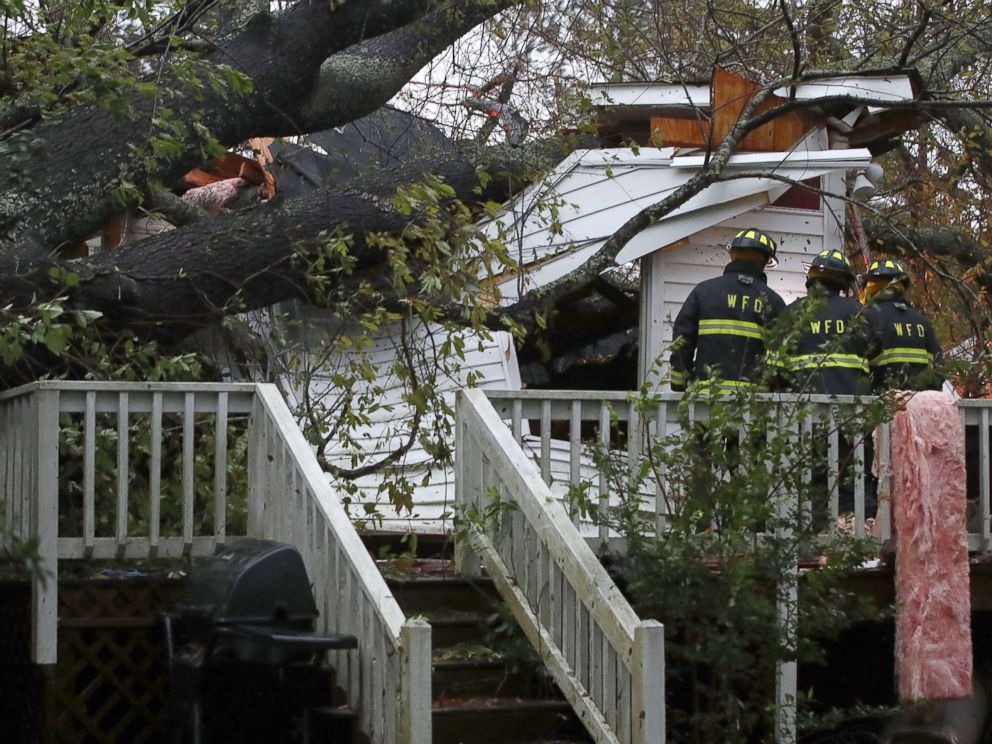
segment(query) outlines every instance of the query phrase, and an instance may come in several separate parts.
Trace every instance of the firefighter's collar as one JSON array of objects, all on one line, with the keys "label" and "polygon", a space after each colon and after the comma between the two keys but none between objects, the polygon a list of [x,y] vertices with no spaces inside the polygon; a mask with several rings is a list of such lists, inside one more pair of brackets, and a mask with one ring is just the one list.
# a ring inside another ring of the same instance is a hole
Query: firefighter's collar
[{"label": "firefighter's collar", "polygon": [[724,274],[749,274],[759,278],[767,283],[767,277],[762,268],[751,262],[747,261],[731,261],[724,268]]}]

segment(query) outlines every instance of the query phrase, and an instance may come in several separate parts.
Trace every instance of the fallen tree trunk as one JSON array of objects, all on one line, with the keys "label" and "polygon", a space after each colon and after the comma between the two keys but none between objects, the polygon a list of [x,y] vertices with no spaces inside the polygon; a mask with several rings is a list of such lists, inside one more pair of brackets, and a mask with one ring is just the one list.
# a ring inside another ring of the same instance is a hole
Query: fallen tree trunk
[{"label": "fallen tree trunk", "polygon": [[[395,210],[390,199],[400,187],[421,181],[430,173],[452,188],[455,199],[474,204],[502,200],[566,154],[575,141],[552,139],[522,147],[466,148],[436,160],[415,162],[403,167],[363,177],[338,190],[324,189],[290,200],[275,199],[251,209],[209,218],[90,258],[47,262],[27,272],[0,276],[0,291],[16,308],[64,293],[69,308],[101,312],[100,328],[106,333],[128,329],[140,339],[171,344],[231,313],[268,306],[279,301],[307,295],[307,277],[298,260],[316,256],[329,236],[349,236],[351,270],[337,273],[331,292],[347,292],[365,282],[381,290],[384,303],[401,301],[384,279],[391,258],[368,238],[377,234],[400,235],[418,217]],[[66,286],[64,274],[72,273],[73,284]]]}]

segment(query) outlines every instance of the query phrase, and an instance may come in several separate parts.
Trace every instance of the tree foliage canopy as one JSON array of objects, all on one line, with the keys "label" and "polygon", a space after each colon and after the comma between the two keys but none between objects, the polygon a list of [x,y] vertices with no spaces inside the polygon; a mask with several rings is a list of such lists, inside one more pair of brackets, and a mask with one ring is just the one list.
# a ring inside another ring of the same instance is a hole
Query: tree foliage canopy
[{"label": "tree foliage canopy", "polygon": [[[889,176],[886,188],[860,209],[870,249],[907,254],[924,281],[926,301],[940,313],[947,342],[987,336],[990,310],[987,213],[992,165],[987,83],[992,20],[981,0],[909,0],[874,5],[836,0],[753,2],[747,0],[595,1],[481,0],[297,0],[90,0],[74,3],[4,0],[5,23],[0,36],[0,144],[7,166],[0,178],[0,289],[15,312],[36,313],[38,304],[60,296],[70,310],[102,314],[96,326],[112,335],[125,328],[145,340],[169,344],[224,314],[306,293],[293,256],[323,251],[329,235],[349,235],[348,271],[338,271],[339,282],[352,288],[377,280],[397,244],[373,236],[400,236],[419,215],[401,214],[390,201],[398,188],[434,175],[451,187],[444,200],[476,209],[501,201],[576,144],[560,134],[583,130],[591,112],[582,84],[598,80],[706,81],[718,65],[773,89],[836,74],[913,69],[923,84],[918,100],[904,106],[926,123],[879,149]],[[178,200],[173,189],[182,174],[254,136],[297,137],[357,120],[392,100],[441,123],[460,143],[449,155],[328,187],[298,199],[277,199],[208,220]],[[517,318],[600,269],[638,232],[716,180],[735,144],[754,126],[800,103],[791,100],[757,117],[749,107],[723,143],[714,143],[710,165],[684,187],[623,225],[579,277],[521,302]],[[74,247],[129,209],[157,213],[179,228],[102,254],[69,260]],[[501,143],[495,122],[462,105],[473,94],[509,103],[531,123],[528,143],[517,147]],[[377,302],[402,304],[415,283],[381,288]],[[34,369],[7,377],[12,381],[51,367],[37,359]]]}]

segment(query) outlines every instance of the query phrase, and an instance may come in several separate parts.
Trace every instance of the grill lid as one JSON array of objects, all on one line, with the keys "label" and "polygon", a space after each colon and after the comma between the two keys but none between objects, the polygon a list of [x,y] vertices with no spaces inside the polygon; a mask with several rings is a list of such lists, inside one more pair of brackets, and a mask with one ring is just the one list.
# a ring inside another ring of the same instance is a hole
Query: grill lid
[{"label": "grill lid", "polygon": [[259,624],[286,622],[295,624],[314,620],[318,614],[303,559],[295,546],[262,539],[242,539],[198,563],[187,584],[186,599],[176,610],[181,614],[206,616],[216,624],[250,623]]}]

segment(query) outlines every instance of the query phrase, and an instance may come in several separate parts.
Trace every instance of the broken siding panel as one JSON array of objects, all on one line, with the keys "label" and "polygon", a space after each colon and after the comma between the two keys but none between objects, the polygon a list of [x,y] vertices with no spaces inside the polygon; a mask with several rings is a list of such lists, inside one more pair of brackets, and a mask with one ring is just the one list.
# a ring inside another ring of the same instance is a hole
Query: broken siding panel
[{"label": "broken siding panel", "polygon": [[384,494],[377,496],[378,490],[370,484],[364,485],[359,498],[353,497],[348,509],[353,521],[368,529],[392,532],[411,532],[421,534],[442,534],[451,532],[453,528],[455,495],[454,490],[454,482],[418,488],[413,510],[396,509],[388,500]]},{"label": "broken siding panel", "polygon": [[[383,364],[381,373],[374,383],[357,385],[354,391],[357,397],[367,388],[369,398],[375,400],[375,408],[368,413],[369,424],[355,427],[353,432],[369,441],[387,438],[405,430],[406,425],[412,420],[414,408],[405,398],[409,392],[401,379]],[[514,389],[519,387],[519,374],[516,370],[515,355],[506,360],[506,345],[513,345],[507,334],[500,334],[500,338],[495,339],[495,345],[487,347],[484,351],[468,354],[457,374],[445,374],[439,377],[434,385],[434,390],[444,395],[452,404],[455,391],[467,385],[470,375],[475,386],[485,388],[493,387]],[[333,382],[318,377],[311,382],[310,388],[311,396],[337,395],[338,391]],[[424,414],[423,427],[435,424],[431,411]]]},{"label": "broken siding panel", "polygon": [[[513,224],[505,237],[511,251],[526,266],[519,276],[508,276],[496,286],[505,302],[516,301],[520,291],[541,287],[582,266],[616,229],[644,208],[662,200],[698,172],[697,158],[681,158],[634,167],[637,157],[624,150],[623,158],[633,158],[613,165],[601,152],[593,159],[586,159],[548,181],[555,185],[544,192],[546,198],[554,192],[559,200],[557,229],[550,224],[548,218],[515,206],[508,207],[501,218],[504,224]],[[734,179],[712,185],[635,238],[616,255],[620,264],[676,242],[705,228],[762,207],[789,189],[787,184],[768,178]],[[820,140],[813,136],[806,145],[814,149],[765,155],[755,168],[771,170],[795,180],[824,175],[853,163],[867,162],[867,151],[836,153],[819,151]],[[822,211],[779,209],[781,223],[786,232],[799,216],[822,220]],[[773,210],[768,209],[769,232],[775,232]],[[740,166],[747,167],[746,155]]]},{"label": "broken siding panel", "polygon": [[554,259],[539,266],[526,269],[521,276],[513,276],[501,282],[497,286],[503,304],[512,304],[523,294],[543,286],[579,268],[589,260],[602,245],[601,240],[577,245],[556,255]]},{"label": "broken siding panel", "polygon": [[[664,198],[685,182],[686,176],[665,166],[644,166],[634,167],[604,164],[594,169],[576,169],[565,175],[555,187],[542,195],[548,205],[555,205],[557,224],[553,224],[550,208],[526,210],[520,207],[511,207],[501,220],[503,227],[516,243],[513,247],[515,253],[519,252],[527,263],[544,259],[566,249],[569,242],[607,237],[620,224],[641,210]],[[494,234],[491,227],[486,233]]]},{"label": "broken siding panel", "polygon": [[[590,238],[590,242],[579,244],[555,256],[541,265],[528,268],[521,277],[510,277],[497,285],[505,302],[511,302],[518,297],[518,287],[522,285],[524,291],[540,287],[582,266],[598,250],[613,231],[636,213],[635,209],[628,210],[625,206],[602,214],[603,219],[609,218],[612,222],[593,225],[599,234]],[[700,230],[711,219],[719,219],[727,216],[718,206],[660,222],[637,235],[620,254],[618,260],[631,251],[641,255]],[[735,214],[741,211],[750,211],[754,204],[733,199],[729,205],[729,214]],[[714,193],[715,198],[726,197],[739,191],[717,189]],[[683,219],[685,224],[674,236],[671,231],[677,221]],[[695,209],[700,204],[690,203],[684,209]],[[757,204],[767,203],[767,197],[761,196]],[[745,182],[737,182],[736,186],[745,185]],[[747,184],[754,188],[756,184]]]},{"label": "broken siding panel", "polygon": [[[795,88],[796,97],[804,100],[841,95],[865,100],[900,101],[912,100],[914,96],[912,80],[908,75],[897,74],[881,76],[843,76],[819,81],[802,83]],[[788,87],[773,91],[777,96],[788,96]]]},{"label": "broken siding panel", "polygon": [[[508,364],[502,360],[503,343],[497,349],[487,348],[482,351],[467,352],[457,371],[453,370],[451,374],[440,374],[432,387],[439,392],[455,391],[465,385],[470,374],[477,387],[504,387],[508,380]],[[405,384],[392,367],[395,358],[386,351],[370,357],[370,361],[378,365],[379,375],[372,385],[360,383],[352,390],[357,396],[368,388],[370,396],[374,397],[377,408],[370,413],[373,420],[397,417],[390,414],[390,409],[409,406],[405,399],[409,391]],[[311,397],[336,397],[340,392],[332,379],[319,370],[314,373],[310,383]]]},{"label": "broken siding panel", "polygon": [[[699,210],[686,213],[676,213],[672,214],[633,237],[618,253],[615,260],[619,264],[645,256],[661,247],[667,247],[677,244],[702,228]],[[760,209],[768,204],[782,189],[776,186],[771,191],[751,194],[719,204],[714,204],[706,210],[705,219],[712,224],[717,224],[740,214]]]},{"label": "broken siding panel", "polygon": [[[642,148],[636,155],[631,149],[619,148],[578,151],[558,165],[547,178],[524,192],[495,222],[510,226],[520,222],[524,216],[533,219],[536,213],[535,204],[553,193],[566,204],[583,200],[583,192],[591,188],[595,189],[605,180],[625,180],[629,183],[626,195],[623,190],[616,190],[616,203],[622,203],[639,194],[648,194],[666,190],[681,181],[665,178],[675,150],[671,148]],[[528,228],[522,234],[531,234],[535,230]],[[520,233],[520,225],[516,224],[515,229]],[[492,225],[485,225],[487,230],[492,230]]]},{"label": "broken siding panel", "polygon": [[[694,233],[708,225],[717,224],[736,215],[763,206],[787,191],[788,185],[774,179],[749,178],[728,180],[714,184],[665,216],[655,227],[659,236],[654,242],[642,241],[640,245],[633,241],[622,249],[616,257],[617,263],[623,263],[643,255],[660,246],[665,246]],[[605,240],[622,224],[645,208],[662,200],[695,175],[695,171],[688,169],[672,169],[672,175],[682,174],[677,185],[665,191],[658,191],[605,210],[600,208],[598,199],[593,222],[576,220],[569,225],[573,231],[582,230],[577,237]],[[782,175],[798,179],[810,173],[819,174],[819,169],[782,170]],[[604,181],[603,192],[609,188]],[[616,186],[627,185],[621,180]]]}]

